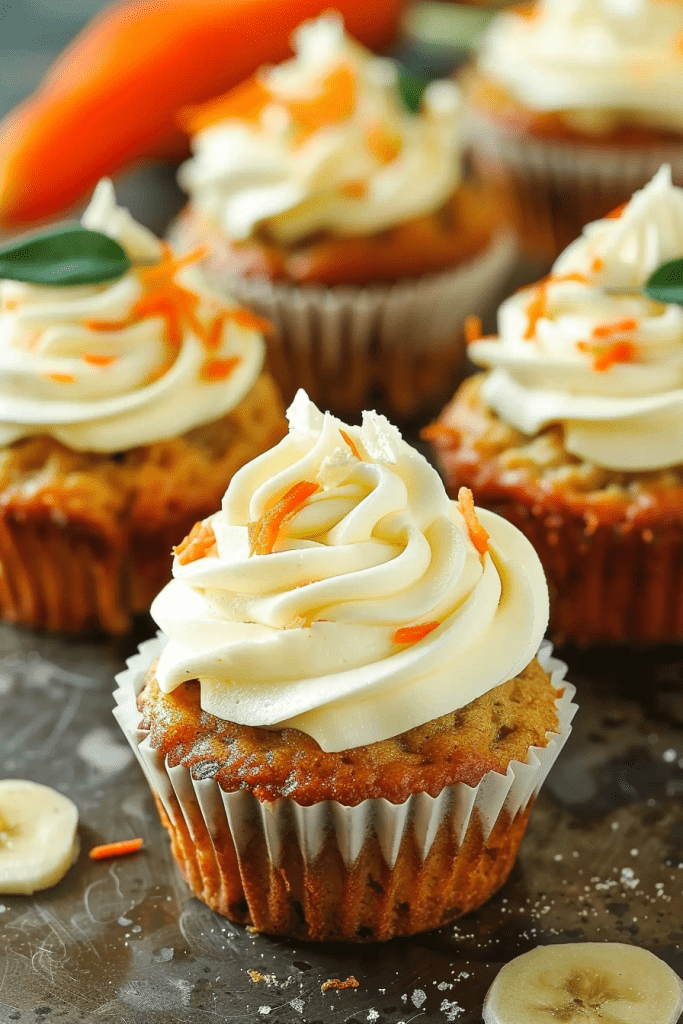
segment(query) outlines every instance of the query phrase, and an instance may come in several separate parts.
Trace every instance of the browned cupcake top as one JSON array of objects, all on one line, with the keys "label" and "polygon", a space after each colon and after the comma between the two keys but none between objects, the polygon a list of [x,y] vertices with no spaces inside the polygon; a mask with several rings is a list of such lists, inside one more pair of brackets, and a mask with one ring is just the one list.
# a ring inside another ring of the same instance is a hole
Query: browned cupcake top
[{"label": "browned cupcake top", "polygon": [[151,744],[163,753],[171,767],[180,764],[190,768],[195,778],[215,778],[226,793],[244,788],[266,802],[287,796],[302,805],[333,799],[351,807],[365,799],[383,797],[396,804],[405,801],[412,793],[424,791],[435,797],[445,786],[460,782],[476,786],[487,771],[505,772],[511,760],[525,761],[530,746],[544,746],[559,724],[554,702],[559,694],[535,658],[521,674],[460,709],[382,742],[331,753],[324,752],[313,738],[295,729],[274,730],[237,725],[201,711],[198,681],[187,682],[168,695],[160,691],[152,664],[138,702],[142,717],[140,728],[149,731]]}]

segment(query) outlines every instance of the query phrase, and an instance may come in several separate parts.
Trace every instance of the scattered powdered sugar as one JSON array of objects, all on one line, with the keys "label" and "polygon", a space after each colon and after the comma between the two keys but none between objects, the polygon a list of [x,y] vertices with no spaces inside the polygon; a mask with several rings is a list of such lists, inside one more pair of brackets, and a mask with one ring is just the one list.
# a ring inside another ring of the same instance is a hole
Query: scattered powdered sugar
[{"label": "scattered powdered sugar", "polygon": [[453,1022],[465,1012],[463,1007],[459,1005],[455,1000],[451,1001],[443,998],[440,1008],[441,1012],[445,1014],[447,1022]]},{"label": "scattered powdered sugar", "polygon": [[299,1013],[303,1014],[305,1003],[303,999],[298,997],[291,1000],[289,1004],[293,1009]]},{"label": "scattered powdered sugar", "polygon": [[427,997],[425,991],[421,989],[415,989],[411,996],[411,1000],[414,1006],[418,1009],[422,1006],[425,1001]]}]

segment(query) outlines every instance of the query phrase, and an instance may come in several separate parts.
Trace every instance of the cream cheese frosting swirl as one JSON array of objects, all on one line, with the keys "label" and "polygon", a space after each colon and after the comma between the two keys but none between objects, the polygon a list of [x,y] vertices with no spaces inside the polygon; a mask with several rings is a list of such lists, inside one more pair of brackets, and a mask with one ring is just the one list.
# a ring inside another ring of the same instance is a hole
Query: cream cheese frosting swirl
[{"label": "cream cheese frosting swirl", "polygon": [[302,25],[294,35],[295,57],[282,65],[261,71],[249,86],[228,97],[220,121],[202,129],[193,139],[194,157],[181,168],[178,180],[190,195],[192,205],[221,226],[232,239],[245,240],[261,227],[280,244],[289,245],[320,230],[343,236],[367,235],[440,208],[458,187],[460,104],[458,87],[447,81],[433,83],[425,90],[422,112],[417,116],[405,109],[397,92],[397,70],[391,61],[376,57],[345,35],[340,17],[330,14]]},{"label": "cream cheese frosting swirl", "polygon": [[549,278],[510,297],[499,310],[499,338],[476,341],[468,350],[475,363],[494,369],[483,385],[482,398],[501,418],[524,433],[534,435],[553,422],[563,424],[565,449],[582,459],[608,469],[622,471],[650,471],[683,464],[683,307],[653,301],[640,291],[654,270],[664,263],[683,256],[683,189],[672,186],[670,168],[665,165],[645,188],[636,193],[620,215],[588,224],[582,235],[558,259]]},{"label": "cream cheese frosting swirl", "polygon": [[479,64],[484,73],[505,86],[512,96],[534,110],[559,112],[568,125],[588,134],[604,135],[624,124],[640,123],[656,129],[683,131],[683,108],[679,100],[683,85],[683,5],[673,0],[540,0],[533,6],[507,12],[496,18],[484,38]]},{"label": "cream cheese frosting swirl", "polygon": [[[31,435],[49,435],[73,449],[109,453],[170,438],[227,414],[253,386],[264,360],[264,344],[255,318],[208,291],[193,266],[176,266],[157,238],[116,204],[112,183],[103,179],[82,219],[83,226],[112,236],[123,246],[135,266],[121,278],[104,284],[54,287],[10,281],[0,281],[0,446]],[[145,273],[155,275],[159,266],[157,287],[146,283]],[[188,316],[172,307],[173,292]]]},{"label": "cream cheese frosting swirl", "polygon": [[[490,538],[484,554],[475,547],[459,505],[450,501],[436,472],[381,415],[364,413],[362,428],[347,426],[316,408],[300,390],[288,412],[290,433],[280,444],[236,473],[226,493],[221,510],[208,520],[216,541],[205,556],[192,561],[174,560],[174,580],[156,597],[151,614],[170,639],[157,666],[158,685],[167,693],[188,679],[199,679],[202,709],[223,719],[254,727],[295,727],[314,737],[324,750],[337,751],[386,739],[458,708],[518,674],[534,656],[548,622],[548,594],[542,567],[530,544],[514,526],[489,512],[476,510]],[[271,553],[254,552],[254,525],[305,481],[307,497],[285,517]]]}]

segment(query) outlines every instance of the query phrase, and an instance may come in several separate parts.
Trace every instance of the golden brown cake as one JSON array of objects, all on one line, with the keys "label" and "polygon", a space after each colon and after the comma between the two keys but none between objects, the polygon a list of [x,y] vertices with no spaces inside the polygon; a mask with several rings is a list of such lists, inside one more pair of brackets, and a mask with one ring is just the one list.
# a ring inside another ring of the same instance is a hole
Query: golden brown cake
[{"label": "golden brown cake", "polygon": [[504,520],[475,509],[468,491],[450,503],[436,473],[382,416],[366,412],[361,429],[320,413],[300,392],[288,413],[291,433],[274,450],[235,475],[219,511],[203,522],[175,549],[174,578],[151,606],[163,634],[145,645],[119,680],[117,716],[145,771],[175,854],[192,891],[218,912],[257,929],[307,940],[378,941],[438,926],[481,904],[503,884],[513,864],[535,796],[569,731],[572,689],[546,646],[534,658],[547,621],[547,591],[537,558],[526,540]]}]

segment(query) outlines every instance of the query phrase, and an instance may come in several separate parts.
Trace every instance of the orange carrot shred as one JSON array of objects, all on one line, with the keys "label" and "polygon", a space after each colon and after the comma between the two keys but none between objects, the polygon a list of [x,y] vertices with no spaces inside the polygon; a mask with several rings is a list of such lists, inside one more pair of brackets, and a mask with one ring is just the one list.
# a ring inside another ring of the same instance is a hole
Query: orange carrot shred
[{"label": "orange carrot shred", "polygon": [[291,99],[285,103],[293,120],[304,127],[315,131],[329,124],[338,123],[350,117],[354,110],[356,99],[356,82],[354,70],[346,64],[332,70],[322,81],[317,91],[311,96],[301,100]]},{"label": "orange carrot shred", "polygon": [[625,208],[628,204],[628,202],[624,202],[606,214],[604,219],[615,219],[619,218],[622,214]]},{"label": "orange carrot shred", "polygon": [[421,439],[428,441],[442,441],[453,446],[460,444],[461,435],[459,430],[449,425],[438,422],[434,422],[422,428],[419,432]]},{"label": "orange carrot shred", "polygon": [[479,521],[476,513],[472,491],[466,487],[461,487],[458,493],[458,502],[471,539],[476,549],[482,556],[487,552],[489,535]]},{"label": "orange carrot shred", "polygon": [[241,361],[240,355],[227,358],[213,358],[205,360],[200,369],[200,375],[201,379],[209,382],[219,382],[227,379]]},{"label": "orange carrot shred", "polygon": [[85,353],[82,357],[83,361],[91,365],[101,367],[105,367],[110,366],[118,357],[114,355],[108,355],[96,353]]},{"label": "orange carrot shred", "polygon": [[88,330],[100,332],[113,332],[123,330],[130,326],[132,321],[128,320],[112,321],[99,321],[95,320],[86,322],[85,325]]},{"label": "orange carrot shred", "polygon": [[469,345],[476,341],[481,339],[482,335],[482,321],[480,317],[472,314],[466,317],[464,324],[464,335],[466,344]]},{"label": "orange carrot shred", "polygon": [[272,553],[281,531],[286,521],[292,518],[309,497],[320,489],[320,485],[311,481],[300,481],[287,491],[284,496],[267,508],[257,522],[249,524],[250,556],[255,554],[262,555]]},{"label": "orange carrot shred", "polygon": [[591,270],[596,273],[600,272],[604,267],[604,261],[601,257],[597,256],[593,259],[591,266]]},{"label": "orange carrot shred", "polygon": [[204,557],[216,542],[215,535],[211,525],[200,521],[195,524],[190,532],[181,543],[173,548],[173,551],[181,565],[185,565]]},{"label": "orange carrot shred", "polygon": [[239,326],[251,330],[257,331],[261,333],[269,333],[272,329],[272,323],[268,320],[253,313],[249,309],[237,308],[227,311],[226,318],[231,320]]},{"label": "orange carrot shred", "polygon": [[394,644],[413,644],[420,641],[439,626],[441,622],[435,621],[419,624],[413,626],[401,627],[394,634],[392,640]]},{"label": "orange carrot shred", "polygon": [[366,141],[369,151],[380,163],[385,164],[391,163],[401,152],[403,144],[399,135],[389,131],[383,124],[377,124],[369,129],[366,134]]},{"label": "orange carrot shred", "polygon": [[344,197],[357,199],[364,198],[367,194],[368,189],[367,184],[364,180],[360,179],[348,181],[342,185],[340,191]]},{"label": "orange carrot shred", "polygon": [[592,338],[608,338],[610,335],[634,331],[639,327],[638,320],[634,318],[628,318],[623,320],[602,324],[595,327],[592,332]]},{"label": "orange carrot shred", "polygon": [[340,433],[342,437],[348,446],[351,450],[352,454],[358,459],[362,462],[362,457],[356,445],[347,432],[340,428]]},{"label": "orange carrot shred", "polygon": [[627,341],[621,341],[609,346],[594,357],[593,368],[599,372],[605,372],[617,363],[628,363],[636,361],[638,357],[638,347],[631,342]]},{"label": "orange carrot shred", "polygon": [[545,316],[547,311],[547,298],[545,286],[541,285],[532,299],[527,309],[528,323],[527,328],[523,336],[525,340],[529,340],[533,338],[539,320]]},{"label": "orange carrot shred", "polygon": [[130,854],[139,851],[143,845],[143,838],[135,838],[134,839],[126,840],[95,846],[90,850],[89,855],[91,860],[101,860]]},{"label": "orange carrot shred", "polygon": [[66,384],[75,382],[75,378],[72,374],[56,372],[54,373],[48,373],[43,376],[54,381],[58,383],[62,383]]}]

